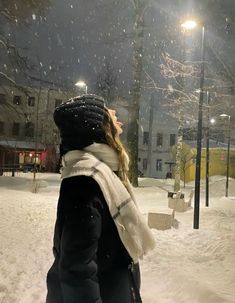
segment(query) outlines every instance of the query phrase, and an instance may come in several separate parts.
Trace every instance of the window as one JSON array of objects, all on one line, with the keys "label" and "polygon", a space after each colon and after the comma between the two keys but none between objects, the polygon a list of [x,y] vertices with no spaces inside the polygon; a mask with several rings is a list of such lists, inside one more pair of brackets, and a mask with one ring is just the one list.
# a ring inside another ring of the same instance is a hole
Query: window
[{"label": "window", "polygon": [[157,146],[162,147],[163,143],[163,134],[161,133],[157,133]]},{"label": "window", "polygon": [[143,170],[147,170],[147,159],[145,157],[143,160]]},{"label": "window", "polygon": [[55,99],[55,108],[58,107],[61,103],[62,105],[62,100],[60,99]]},{"label": "window", "polygon": [[6,95],[4,94],[0,94],[0,104],[4,104],[6,101]]},{"label": "window", "polygon": [[176,135],[174,134],[170,134],[170,146],[171,146],[175,145],[176,141]]},{"label": "window", "polygon": [[28,106],[32,106],[31,107],[35,106],[35,97],[29,96],[28,99]]},{"label": "window", "polygon": [[18,136],[19,134],[20,127],[20,123],[13,122],[15,123],[13,123],[12,132],[13,137],[14,136]]},{"label": "window", "polygon": [[0,135],[3,135],[4,133],[4,122],[2,121],[0,121]]},{"label": "window", "polygon": [[162,171],[162,159],[157,159],[156,162],[156,171]]},{"label": "window", "polygon": [[27,122],[25,125],[25,136],[29,137],[33,137],[34,135],[34,124],[31,122]]},{"label": "window", "polygon": [[13,104],[18,105],[22,104],[21,103],[21,96],[15,95],[13,98]]},{"label": "window", "polygon": [[144,132],[143,135],[143,142],[144,146],[145,144],[148,145],[149,141],[149,132]]}]

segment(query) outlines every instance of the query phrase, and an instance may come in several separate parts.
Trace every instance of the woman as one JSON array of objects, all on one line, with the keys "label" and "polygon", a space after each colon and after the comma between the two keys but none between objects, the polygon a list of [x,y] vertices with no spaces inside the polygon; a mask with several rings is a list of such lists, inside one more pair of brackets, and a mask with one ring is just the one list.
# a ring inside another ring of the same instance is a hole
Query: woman
[{"label": "woman", "polygon": [[117,119],[115,112],[106,108],[103,99],[95,95],[85,95],[70,100],[56,108],[54,115],[54,120],[60,131],[61,141],[62,171],[61,169],[62,180],[57,211],[57,218],[55,226],[53,251],[55,260],[47,275],[47,303],[136,303],[142,302],[139,291],[140,287],[140,281],[138,259],[154,247],[154,240],[135,203],[133,194],[127,177],[128,163],[128,158],[118,136],[122,131],[122,124]]}]

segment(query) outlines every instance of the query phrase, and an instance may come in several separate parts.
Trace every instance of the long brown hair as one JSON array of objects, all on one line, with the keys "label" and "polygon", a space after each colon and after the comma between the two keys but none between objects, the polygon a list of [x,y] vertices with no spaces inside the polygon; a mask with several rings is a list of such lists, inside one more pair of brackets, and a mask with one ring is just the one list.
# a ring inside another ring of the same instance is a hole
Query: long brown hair
[{"label": "long brown hair", "polygon": [[118,175],[124,184],[127,182],[128,177],[129,159],[126,151],[123,145],[120,140],[117,130],[110,115],[107,108],[105,108],[107,115],[105,115],[105,117],[103,127],[108,145],[116,151],[119,159],[119,168]]}]

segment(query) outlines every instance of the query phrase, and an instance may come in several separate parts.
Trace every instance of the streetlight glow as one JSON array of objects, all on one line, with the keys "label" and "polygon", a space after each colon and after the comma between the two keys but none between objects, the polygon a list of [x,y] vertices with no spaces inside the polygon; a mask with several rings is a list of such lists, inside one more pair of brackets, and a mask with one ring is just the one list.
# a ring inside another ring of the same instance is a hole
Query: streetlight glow
[{"label": "streetlight glow", "polygon": [[211,124],[215,124],[216,121],[215,118],[211,118],[210,121]]},{"label": "streetlight glow", "polygon": [[193,20],[186,20],[185,22],[181,24],[181,27],[186,30],[191,30],[197,27],[197,23]]},{"label": "streetlight glow", "polygon": [[75,85],[79,87],[85,87],[86,85],[87,84],[83,81],[78,81],[78,83],[77,81]]},{"label": "streetlight glow", "polygon": [[231,117],[229,115],[225,114],[220,114],[220,117]]},{"label": "streetlight glow", "polygon": [[75,87],[76,86],[80,88],[85,88],[85,92],[87,95],[87,84],[83,81],[79,81],[75,83]]}]

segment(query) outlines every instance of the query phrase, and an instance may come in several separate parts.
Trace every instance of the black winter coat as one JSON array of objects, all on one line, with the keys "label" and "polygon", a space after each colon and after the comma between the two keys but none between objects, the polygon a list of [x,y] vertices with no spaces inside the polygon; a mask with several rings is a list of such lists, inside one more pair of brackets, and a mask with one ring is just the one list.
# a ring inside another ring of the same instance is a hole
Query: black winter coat
[{"label": "black winter coat", "polygon": [[80,176],[76,176],[62,180],[57,211],[57,218],[55,226],[53,251],[55,260],[47,275],[47,287],[48,291],[47,296],[46,303],[137,303],[141,302],[139,292],[140,282],[139,269],[138,265],[134,265],[128,253],[124,247],[120,239],[116,228],[102,193],[96,181],[90,177]]}]

